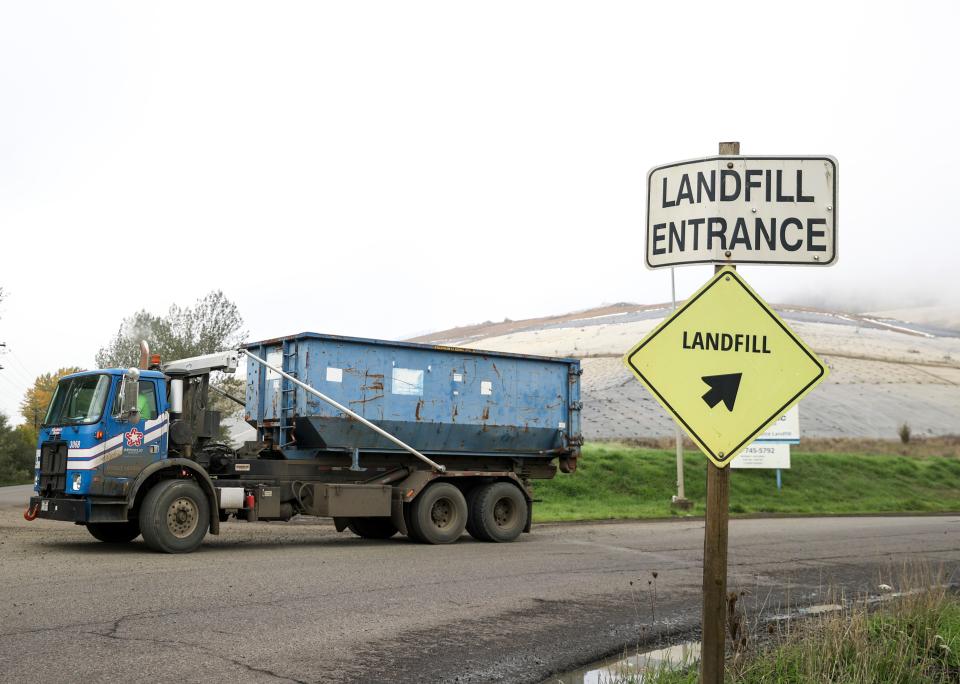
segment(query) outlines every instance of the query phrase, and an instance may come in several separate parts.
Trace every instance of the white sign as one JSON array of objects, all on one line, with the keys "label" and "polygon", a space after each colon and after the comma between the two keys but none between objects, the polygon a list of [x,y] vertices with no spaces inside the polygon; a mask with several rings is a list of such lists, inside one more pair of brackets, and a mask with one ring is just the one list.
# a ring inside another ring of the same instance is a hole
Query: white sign
[{"label": "white sign", "polygon": [[730,464],[730,468],[779,469],[790,469],[790,444],[778,442],[754,442],[733,458]]},{"label": "white sign", "polygon": [[796,405],[784,414],[763,433],[757,439],[757,441],[770,442],[779,442],[799,444],[800,439],[799,416],[799,405]]},{"label": "white sign", "polygon": [[746,263],[830,265],[836,262],[837,160],[828,156],[806,157],[765,157],[719,156],[654,167],[648,174],[647,193],[646,263],[649,268],[698,263]]}]

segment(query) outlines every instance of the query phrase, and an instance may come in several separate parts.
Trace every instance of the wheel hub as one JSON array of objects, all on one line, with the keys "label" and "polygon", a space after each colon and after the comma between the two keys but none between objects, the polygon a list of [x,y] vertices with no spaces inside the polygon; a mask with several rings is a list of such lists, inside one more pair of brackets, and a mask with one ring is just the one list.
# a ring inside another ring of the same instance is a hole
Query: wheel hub
[{"label": "wheel hub", "polygon": [[169,530],[175,537],[182,539],[191,535],[196,529],[199,519],[199,512],[195,503],[189,498],[181,497],[173,502],[168,509],[167,514],[167,522]]},{"label": "wheel hub", "polygon": [[514,510],[513,503],[508,499],[504,498],[497,501],[493,512],[495,521],[498,526],[503,527],[509,524],[513,516]]},{"label": "wheel hub", "polygon": [[453,515],[453,507],[450,501],[446,499],[439,499],[434,504],[431,510],[431,519],[434,525],[439,528],[444,528],[450,525]]}]

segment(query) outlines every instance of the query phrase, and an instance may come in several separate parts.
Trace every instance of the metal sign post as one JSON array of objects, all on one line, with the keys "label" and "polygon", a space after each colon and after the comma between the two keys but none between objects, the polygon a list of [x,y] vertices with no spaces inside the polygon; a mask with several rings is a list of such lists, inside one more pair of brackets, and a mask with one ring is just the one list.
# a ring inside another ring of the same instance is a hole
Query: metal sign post
[{"label": "metal sign post", "polygon": [[[677,469],[677,493],[673,498],[672,505],[681,510],[690,510],[693,504],[685,497],[684,474],[684,465],[683,442],[682,433],[679,425],[675,425],[676,471]],[[672,307],[675,312],[677,307],[675,281],[675,268],[671,266],[671,281]]]}]

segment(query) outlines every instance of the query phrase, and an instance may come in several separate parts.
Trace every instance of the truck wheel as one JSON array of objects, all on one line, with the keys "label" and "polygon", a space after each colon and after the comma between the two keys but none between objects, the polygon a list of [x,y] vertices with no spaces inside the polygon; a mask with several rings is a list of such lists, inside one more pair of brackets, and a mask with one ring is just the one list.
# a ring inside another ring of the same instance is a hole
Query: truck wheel
[{"label": "truck wheel", "polygon": [[140,535],[140,529],[137,521],[127,521],[129,522],[107,523],[87,523],[86,527],[92,536],[102,542],[114,544],[121,544],[130,542]]},{"label": "truck wheel", "polygon": [[404,522],[407,532],[407,537],[412,541],[420,543],[425,543],[426,540],[420,537],[415,529],[414,529],[412,520],[413,516],[413,503],[403,503],[403,512]]},{"label": "truck wheel", "polygon": [[483,486],[472,499],[470,514],[470,534],[479,540],[494,542],[507,542],[515,540],[526,526],[528,507],[527,499],[518,487],[508,482],[495,482]]},{"label": "truck wheel", "polygon": [[207,532],[210,514],[207,499],[199,485],[191,480],[171,479],[159,482],[147,494],[142,503],[139,515],[140,527],[144,540],[148,547],[154,550],[169,553],[184,553],[192,551],[199,546]]},{"label": "truck wheel", "polygon": [[390,517],[356,517],[349,520],[348,529],[359,537],[367,539],[387,539],[394,536],[398,531],[391,521]]},{"label": "truck wheel", "polygon": [[467,520],[467,504],[462,492],[452,484],[441,482],[428,486],[412,503],[410,522],[414,539],[431,544],[444,544],[456,541],[464,531]]}]

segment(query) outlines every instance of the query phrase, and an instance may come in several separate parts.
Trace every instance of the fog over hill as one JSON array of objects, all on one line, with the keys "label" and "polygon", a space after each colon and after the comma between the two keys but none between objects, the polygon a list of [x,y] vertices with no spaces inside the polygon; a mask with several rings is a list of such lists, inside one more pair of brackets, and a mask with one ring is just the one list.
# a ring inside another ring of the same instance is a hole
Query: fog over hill
[{"label": "fog over hill", "polygon": [[[960,310],[944,305],[864,313],[849,313],[808,306],[777,305],[773,306],[796,333],[828,363],[832,375],[801,402],[801,433],[810,437],[860,437],[896,439],[898,426],[906,422],[917,437],[960,433]],[[489,322],[450,329],[416,337],[412,341],[542,355],[579,357],[583,365],[583,429],[586,439],[611,439],[665,437],[673,434],[673,421],[623,365],[620,357],[670,312],[671,304],[645,305],[618,303],[566,314],[514,321]]]}]

